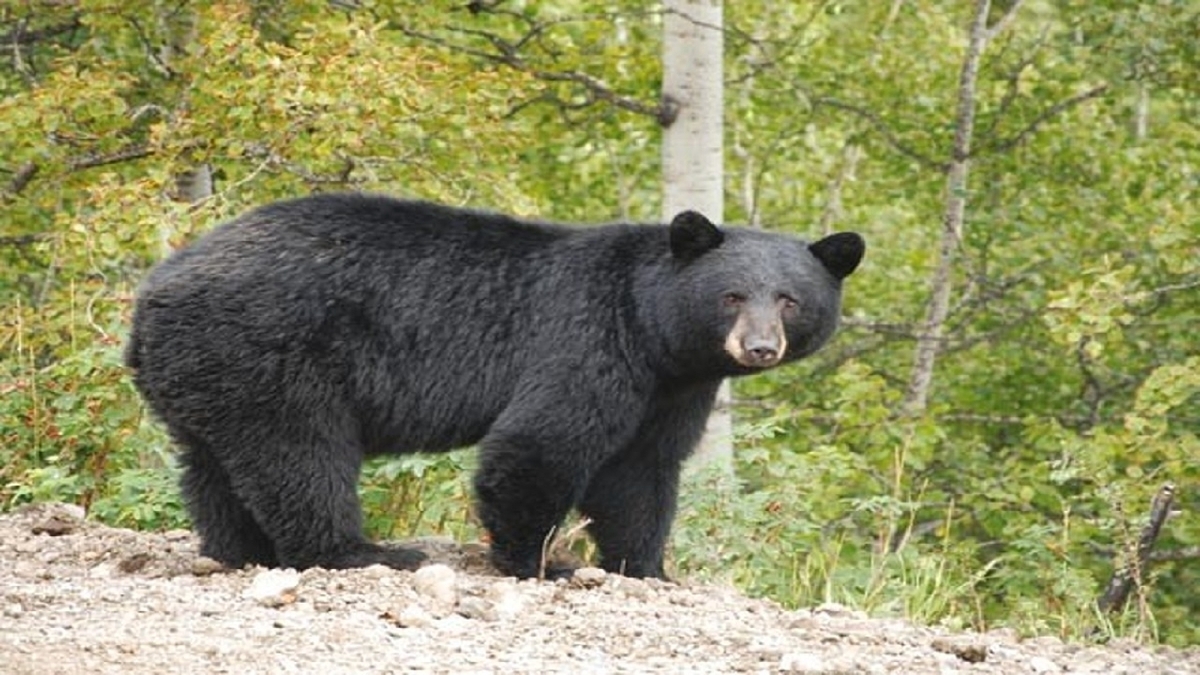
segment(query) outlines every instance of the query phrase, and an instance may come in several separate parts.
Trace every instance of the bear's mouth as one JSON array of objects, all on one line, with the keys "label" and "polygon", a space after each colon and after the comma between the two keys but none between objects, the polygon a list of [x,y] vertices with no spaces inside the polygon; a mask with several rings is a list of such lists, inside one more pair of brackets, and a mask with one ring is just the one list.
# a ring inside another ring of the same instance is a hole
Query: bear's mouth
[{"label": "bear's mouth", "polygon": [[756,369],[764,369],[778,365],[783,359],[785,345],[781,344],[775,340],[740,340],[731,334],[724,345],[726,352],[741,366]]},{"label": "bear's mouth", "polygon": [[766,352],[750,351],[743,351],[739,354],[731,354],[736,362],[740,365],[751,368],[762,369],[769,368],[779,364],[783,357],[775,351]]}]

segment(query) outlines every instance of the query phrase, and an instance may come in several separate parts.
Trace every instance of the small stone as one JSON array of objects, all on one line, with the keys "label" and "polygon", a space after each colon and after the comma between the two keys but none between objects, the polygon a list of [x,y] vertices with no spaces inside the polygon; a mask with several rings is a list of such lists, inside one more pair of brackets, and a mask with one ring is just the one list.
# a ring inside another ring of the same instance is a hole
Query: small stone
[{"label": "small stone", "polygon": [[39,538],[30,538],[19,542],[14,546],[14,550],[19,553],[26,554],[31,554],[39,552],[41,550],[43,539]]},{"label": "small stone", "polygon": [[1018,642],[1020,637],[1018,633],[1015,629],[1008,627],[1001,627],[989,630],[986,634],[987,638],[1000,643],[1009,644],[1014,644]]},{"label": "small stone", "polygon": [[964,661],[971,663],[980,663],[986,660],[988,653],[987,644],[968,639],[958,639],[943,637],[938,637],[931,642],[931,647],[937,651],[954,655]]},{"label": "small stone", "polygon": [[432,564],[419,569],[413,575],[413,587],[421,595],[431,600],[436,611],[448,612],[456,605],[458,597],[457,585],[457,573],[447,565],[441,564]]},{"label": "small stone", "polygon": [[[1030,637],[1022,642],[1023,645],[1036,648],[1040,650],[1057,650],[1062,648],[1063,644],[1062,640],[1055,636],[1047,635]],[[1112,646],[1110,642],[1109,646]]]},{"label": "small stone", "polygon": [[144,552],[139,552],[120,561],[117,566],[120,572],[127,574],[133,574],[143,569],[153,558],[151,554]]},{"label": "small stone", "polygon": [[65,504],[51,505],[45,516],[37,521],[31,528],[32,534],[45,534],[51,536],[61,536],[73,533],[83,522],[86,513],[81,507]]},{"label": "small stone", "polygon": [[361,569],[361,574],[365,577],[371,579],[381,579],[392,575],[396,573],[396,570],[385,565],[379,564],[374,564]]},{"label": "small stone", "polygon": [[527,598],[516,585],[509,583],[498,583],[490,587],[485,593],[485,597],[491,604],[497,620],[513,620],[525,611],[527,604]]},{"label": "small stone", "polygon": [[270,569],[259,573],[243,593],[243,597],[254,600],[260,604],[269,607],[278,607],[292,603],[296,598],[296,591],[300,582],[300,575],[295,569]]},{"label": "small stone", "polygon": [[24,612],[23,606],[19,603],[12,603],[5,606],[3,613],[7,618],[19,618]]},{"label": "small stone", "polygon": [[462,598],[458,603],[456,610],[458,614],[466,618],[471,619],[487,621],[496,621],[498,616],[492,603],[478,596],[468,596]]},{"label": "small stone", "polygon": [[671,594],[668,599],[671,604],[688,607],[695,606],[698,602],[698,598],[693,594],[688,592],[680,591]]},{"label": "small stone", "polygon": [[114,577],[116,574],[118,566],[111,562],[105,562],[94,566],[88,570],[87,575],[90,578],[104,579]]},{"label": "small stone", "polygon": [[650,596],[651,590],[649,586],[644,580],[626,577],[620,577],[616,585],[617,592],[629,597],[641,600],[645,600]]},{"label": "small stone", "polygon": [[191,574],[195,576],[209,576],[220,571],[224,570],[224,565],[218,561],[208,557],[200,556],[193,560],[191,566]]},{"label": "small stone", "polygon": [[1028,665],[1032,672],[1037,673],[1058,673],[1062,672],[1062,668],[1056,663],[1050,659],[1042,656],[1034,656],[1028,660]]},{"label": "small stone", "polygon": [[826,602],[813,609],[813,613],[835,618],[855,618],[855,611],[839,603],[831,602]]},{"label": "small stone", "polygon": [[592,588],[597,587],[603,584],[607,577],[607,572],[601,568],[591,567],[584,567],[575,570],[572,579],[572,585],[581,588]]},{"label": "small stone", "polygon": [[19,578],[34,578],[38,576],[40,569],[39,565],[35,561],[25,560],[18,560],[14,565],[12,569],[12,574]]},{"label": "small stone", "polygon": [[823,673],[827,670],[824,660],[820,655],[807,652],[791,652],[783,655],[779,661],[779,671],[785,673]]},{"label": "small stone", "polygon": [[429,613],[417,603],[412,603],[404,607],[399,611],[393,614],[390,613],[386,616],[393,621],[396,625],[406,628],[418,628],[432,625],[433,619]]},{"label": "small stone", "polygon": [[192,534],[189,530],[183,529],[173,529],[163,532],[162,536],[165,540],[173,542],[181,542],[189,540],[192,536]]}]

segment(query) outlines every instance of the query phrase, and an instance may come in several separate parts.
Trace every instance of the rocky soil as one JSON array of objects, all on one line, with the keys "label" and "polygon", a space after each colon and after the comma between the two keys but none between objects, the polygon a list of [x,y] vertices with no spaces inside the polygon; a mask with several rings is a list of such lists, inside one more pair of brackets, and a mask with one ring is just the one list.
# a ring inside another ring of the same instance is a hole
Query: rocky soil
[{"label": "rocky soil", "polygon": [[110,528],[85,521],[77,508],[46,504],[0,517],[0,673],[16,675],[279,673],[365,674],[370,673],[1075,673],[1200,674],[1200,649],[1180,651],[1121,642],[1102,646],[1065,644],[1053,638],[1020,640],[1010,633],[956,634],[895,620],[871,619],[836,605],[792,612],[724,588],[634,580],[583,569],[574,579],[555,583],[511,580],[488,574],[481,549],[433,539],[422,542],[436,562],[414,573],[375,568],[349,571],[225,570],[196,554],[196,538],[184,531],[150,534]]}]

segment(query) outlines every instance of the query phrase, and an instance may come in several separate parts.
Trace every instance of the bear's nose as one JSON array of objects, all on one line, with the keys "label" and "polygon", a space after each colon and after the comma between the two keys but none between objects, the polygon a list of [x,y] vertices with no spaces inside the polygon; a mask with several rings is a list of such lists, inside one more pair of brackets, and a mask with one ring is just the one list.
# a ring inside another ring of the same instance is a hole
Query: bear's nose
[{"label": "bear's nose", "polygon": [[775,344],[766,342],[757,342],[746,345],[745,352],[751,365],[763,366],[774,364],[779,358],[779,352]]}]

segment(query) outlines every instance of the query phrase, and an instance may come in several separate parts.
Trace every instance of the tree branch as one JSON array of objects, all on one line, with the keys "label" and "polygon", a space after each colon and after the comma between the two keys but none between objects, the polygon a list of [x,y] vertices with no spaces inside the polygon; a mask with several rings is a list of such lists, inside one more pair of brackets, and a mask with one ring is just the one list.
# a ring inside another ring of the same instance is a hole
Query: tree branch
[{"label": "tree branch", "polygon": [[18,248],[32,245],[40,241],[45,241],[51,238],[48,234],[27,234],[26,235],[4,236],[0,236],[0,246],[9,246]]},{"label": "tree branch", "polygon": [[986,137],[991,137],[999,122],[1004,119],[1008,111],[1020,94],[1020,79],[1027,69],[1033,65],[1036,56],[1044,45],[1049,33],[1049,26],[1043,28],[1034,44],[1025,56],[1020,59],[1005,78],[1007,86],[1005,92],[996,108],[995,112],[991,115],[992,119],[986,130],[982,135]]},{"label": "tree branch", "polygon": [[1015,0],[1008,10],[986,33],[986,40],[990,41],[1009,27],[1013,21],[1024,0]]},{"label": "tree branch", "polygon": [[[525,35],[513,42],[508,41],[493,33],[465,28],[452,28],[455,32],[484,40],[493,48],[494,52],[452,42],[441,37],[396,24],[392,24],[396,30],[409,37],[428,42],[458,53],[477,58],[520,71],[546,82],[562,82],[578,85],[587,95],[586,106],[601,101],[618,108],[662,120],[664,116],[664,103],[650,103],[638,98],[618,93],[604,81],[594,76],[576,70],[554,71],[533,66],[521,55],[520,50],[545,32],[545,24],[533,23]],[[540,97],[542,101],[551,100],[562,103],[555,97]],[[566,104],[575,107],[584,107],[576,104]]]},{"label": "tree branch", "polygon": [[1156,551],[1150,552],[1148,560],[1154,562],[1192,560],[1200,559],[1200,546],[1193,546],[1175,549]]},{"label": "tree branch", "polygon": [[814,108],[825,106],[851,113],[869,123],[883,138],[887,143],[902,154],[916,161],[923,166],[944,173],[948,170],[949,164],[945,162],[940,162],[933,159],[902,142],[883,121],[877,114],[858,106],[830,97],[816,97],[809,99]]},{"label": "tree branch", "polygon": [[1150,552],[1161,531],[1163,525],[1171,512],[1171,507],[1174,497],[1174,485],[1166,484],[1159,489],[1152,502],[1149,520],[1141,532],[1131,559],[1114,573],[1104,593],[1096,604],[1102,612],[1118,611],[1124,607],[1135,584],[1140,584],[1150,558]]},{"label": "tree branch", "polygon": [[38,165],[31,160],[26,162],[18,168],[4,193],[4,198],[12,197],[17,195],[29,184],[39,171]]},{"label": "tree branch", "polygon": [[78,14],[71,17],[67,22],[48,26],[35,30],[25,30],[23,22],[12,30],[0,36],[1,43],[28,45],[72,31],[82,26],[81,18]]},{"label": "tree branch", "polygon": [[154,151],[144,144],[134,144],[110,154],[102,155],[91,155],[70,160],[69,167],[72,171],[98,167],[146,157],[153,155]]},{"label": "tree branch", "polygon": [[1035,132],[1042,124],[1064,112],[1087,101],[1105,94],[1109,89],[1109,84],[1105,83],[1063,100],[1048,108],[1041,113],[1028,125],[1012,137],[991,144],[985,148],[987,153],[1002,153],[1010,150],[1024,141],[1027,137]]}]

